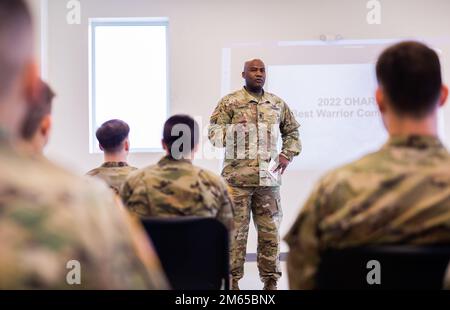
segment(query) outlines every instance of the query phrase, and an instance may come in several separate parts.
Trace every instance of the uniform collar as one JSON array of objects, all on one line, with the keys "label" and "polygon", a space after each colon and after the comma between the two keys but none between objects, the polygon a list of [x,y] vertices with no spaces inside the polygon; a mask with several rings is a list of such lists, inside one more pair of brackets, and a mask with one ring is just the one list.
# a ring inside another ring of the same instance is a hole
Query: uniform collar
[{"label": "uniform collar", "polygon": [[255,97],[246,89],[245,85],[242,89],[243,95],[244,93],[245,101],[248,103],[254,102],[257,103],[262,102],[269,103],[271,102],[267,93],[266,93],[263,88],[262,93],[261,100],[257,100],[259,99]]},{"label": "uniform collar", "polygon": [[109,168],[124,167],[128,167],[129,165],[125,162],[106,162],[101,165],[102,168]]},{"label": "uniform collar", "polygon": [[388,141],[386,145],[393,147],[405,147],[421,149],[436,148],[443,148],[443,145],[439,138],[434,136],[416,135],[407,135],[405,136],[391,136]]},{"label": "uniform collar", "polygon": [[183,163],[192,164],[192,161],[188,159],[182,159],[178,160],[168,155],[166,155],[159,160],[158,165],[161,166],[173,164],[179,164]]}]

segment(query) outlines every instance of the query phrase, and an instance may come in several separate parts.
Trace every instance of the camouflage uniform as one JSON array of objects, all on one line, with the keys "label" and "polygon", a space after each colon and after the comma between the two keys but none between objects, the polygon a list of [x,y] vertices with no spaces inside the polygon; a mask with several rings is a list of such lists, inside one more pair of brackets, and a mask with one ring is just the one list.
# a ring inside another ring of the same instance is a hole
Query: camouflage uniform
[{"label": "camouflage uniform", "polygon": [[210,118],[209,138],[214,147],[226,147],[224,166],[222,175],[231,187],[231,193],[234,203],[235,226],[236,232],[232,258],[232,271],[233,279],[237,281],[243,277],[243,270],[245,259],[248,232],[251,212],[258,231],[258,253],[257,258],[261,281],[276,280],[281,276],[279,261],[280,243],[279,228],[282,215],[279,190],[280,182],[279,176],[270,174],[269,170],[271,161],[277,163],[279,154],[277,149],[278,135],[281,131],[282,143],[281,155],[285,157],[290,161],[301,152],[301,147],[298,130],[300,126],[287,105],[282,99],[265,91],[260,99],[254,97],[245,88],[223,97]]},{"label": "camouflage uniform", "polygon": [[320,252],[329,248],[342,248],[366,245],[391,244],[426,244],[450,242],[450,155],[437,138],[424,136],[409,136],[405,137],[392,137],[380,151],[368,155],[357,161],[331,172],[320,181],[306,203],[285,239],[290,247],[288,259],[288,269],[290,289],[311,289],[315,287],[315,277],[320,258]]},{"label": "camouflage uniform", "polygon": [[[158,289],[167,288],[167,283],[160,266],[158,258],[151,248],[140,227],[132,226],[121,210],[115,204],[114,197],[106,186],[95,180],[87,180],[76,177],[41,158],[29,158],[18,154],[10,145],[5,135],[0,133],[0,289]],[[74,259],[80,263],[81,285],[69,285],[65,278],[74,267],[66,264]]]},{"label": "camouflage uniform", "polygon": [[214,217],[223,223],[231,233],[233,226],[232,204],[227,191],[226,185],[219,176],[195,166],[188,160],[176,160],[166,156],[156,164],[132,173],[127,179],[121,190],[121,196],[127,208],[141,217],[164,217],[189,216]]},{"label": "camouflage uniform", "polygon": [[115,193],[119,194],[121,186],[122,186],[126,179],[129,174],[137,169],[137,168],[130,166],[125,162],[104,162],[100,167],[93,169],[87,173],[87,175],[99,178],[106,182]]}]

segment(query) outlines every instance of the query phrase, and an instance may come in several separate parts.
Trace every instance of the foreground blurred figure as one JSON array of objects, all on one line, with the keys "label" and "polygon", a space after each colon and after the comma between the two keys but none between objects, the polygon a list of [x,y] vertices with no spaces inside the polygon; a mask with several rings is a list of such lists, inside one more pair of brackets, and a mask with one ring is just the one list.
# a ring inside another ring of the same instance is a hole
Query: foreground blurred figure
[{"label": "foreground blurred figure", "polygon": [[39,95],[39,82],[35,68],[32,45],[33,37],[30,14],[23,0],[0,0],[0,7],[0,281],[0,289],[139,289],[166,288],[166,282],[157,258],[140,229],[132,225],[115,203],[114,197],[106,186],[93,180],[89,183],[57,167],[41,158],[20,155],[13,147],[20,135],[23,121],[31,105],[36,102]]},{"label": "foreground blurred figure", "polygon": [[129,174],[133,171],[137,170],[137,168],[128,165],[127,161],[130,145],[129,138],[128,138],[130,130],[128,124],[121,120],[114,119],[106,122],[101,125],[96,132],[96,136],[99,142],[99,147],[104,153],[104,162],[100,167],[93,169],[87,173],[87,175],[99,178],[107,183],[111,188],[118,195],[121,187]]},{"label": "foreground blurred figure", "polygon": [[437,115],[439,107],[443,106],[447,98],[448,88],[442,85],[440,63],[437,55],[433,50],[422,44],[414,42],[404,42],[391,47],[382,54],[377,63],[376,70],[379,87],[376,93],[376,99],[390,137],[386,144],[378,151],[327,174],[318,184],[286,237],[290,250],[288,258],[288,269],[290,288],[295,289],[311,289],[315,287],[315,278],[320,260],[320,252],[330,248],[343,248],[369,245],[392,244],[401,244],[410,245],[450,243],[450,156],[437,136]]}]

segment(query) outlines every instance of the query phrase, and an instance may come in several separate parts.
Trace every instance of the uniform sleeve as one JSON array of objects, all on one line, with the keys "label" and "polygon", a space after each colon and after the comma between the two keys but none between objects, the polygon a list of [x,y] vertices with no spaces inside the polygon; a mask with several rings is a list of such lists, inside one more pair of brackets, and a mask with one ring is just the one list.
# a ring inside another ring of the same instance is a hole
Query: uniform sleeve
[{"label": "uniform sleeve", "polygon": [[227,228],[229,232],[230,239],[230,246],[233,239],[234,233],[234,226],[233,203],[228,192],[227,187],[223,181],[221,185],[221,190],[223,194],[222,196],[221,203],[221,207],[217,215],[217,219],[223,223]]},{"label": "uniform sleeve", "polygon": [[143,181],[137,178],[128,177],[122,186],[120,192],[120,196],[126,208],[131,212],[138,215],[143,217],[151,215],[151,207],[147,195],[146,187]]},{"label": "uniform sleeve", "polygon": [[280,130],[282,138],[282,149],[281,154],[283,155],[290,161],[296,156],[300,154],[301,150],[301,142],[299,137],[299,133],[298,129],[300,125],[296,120],[292,112],[286,103],[282,104],[284,106],[281,119],[280,126]]},{"label": "uniform sleeve", "polygon": [[315,280],[319,263],[319,241],[317,232],[319,220],[317,211],[321,191],[319,189],[314,191],[307,201],[295,222],[285,238],[290,248],[287,260],[287,266],[290,289],[315,289]]},{"label": "uniform sleeve", "polygon": [[226,184],[222,181],[222,190],[223,194],[222,196],[221,207],[217,215],[217,219],[221,222],[227,227],[228,233],[228,241],[230,257],[230,264],[231,262],[231,249],[233,248],[234,244],[235,229],[234,225],[233,202],[229,194]]},{"label": "uniform sleeve", "polygon": [[227,131],[226,125],[231,124],[232,118],[232,114],[228,106],[228,100],[224,97],[218,104],[212,114],[210,118],[210,124],[208,130],[208,137],[211,143],[216,147],[226,147],[226,142],[225,138],[226,136],[226,129]]}]

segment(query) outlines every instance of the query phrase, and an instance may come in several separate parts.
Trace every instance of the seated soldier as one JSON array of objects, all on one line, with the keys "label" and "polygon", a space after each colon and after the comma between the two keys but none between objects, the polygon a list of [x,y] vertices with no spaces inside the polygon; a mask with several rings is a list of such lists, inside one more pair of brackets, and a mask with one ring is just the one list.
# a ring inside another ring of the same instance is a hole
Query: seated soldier
[{"label": "seated soldier", "polygon": [[447,101],[448,89],[442,83],[440,61],[435,51],[420,43],[412,42],[405,42],[393,46],[384,51],[378,60],[376,70],[379,87],[376,92],[376,100],[390,138],[380,150],[335,170],[321,179],[287,235],[286,240],[290,247],[288,258],[288,274],[291,289],[311,289],[316,287],[315,279],[321,258],[320,253],[328,249],[392,244],[416,245],[446,243],[450,243],[450,155],[438,137],[437,128],[438,110]]},{"label": "seated soldier", "polygon": [[30,156],[17,150],[17,143],[22,131],[23,122],[36,101],[40,103],[38,85],[40,84],[33,55],[33,31],[31,14],[24,0],[0,0],[0,212],[0,289],[167,289],[167,283],[158,259],[141,227],[133,224],[116,205],[118,200],[105,185],[97,181],[78,177],[39,156]]},{"label": "seated soldier", "polygon": [[103,123],[96,133],[100,148],[104,153],[104,163],[99,167],[88,172],[87,175],[96,177],[104,180],[118,195],[122,185],[129,174],[137,168],[128,165],[127,160],[130,145],[128,136],[130,129],[127,123],[118,119],[114,119]]},{"label": "seated soldier", "polygon": [[223,223],[231,233],[233,227],[232,204],[224,181],[218,176],[192,164],[192,160],[198,147],[199,133],[198,125],[194,119],[186,115],[176,115],[169,118],[164,125],[162,144],[166,154],[158,163],[132,173],[127,179],[121,191],[121,196],[127,208],[132,212],[142,217],[160,217],[193,216],[214,217]]}]

